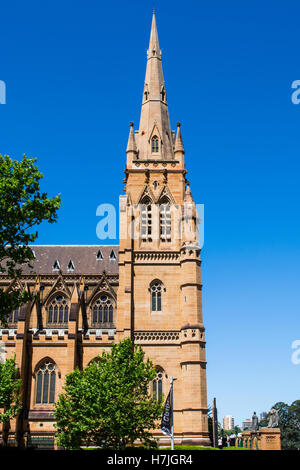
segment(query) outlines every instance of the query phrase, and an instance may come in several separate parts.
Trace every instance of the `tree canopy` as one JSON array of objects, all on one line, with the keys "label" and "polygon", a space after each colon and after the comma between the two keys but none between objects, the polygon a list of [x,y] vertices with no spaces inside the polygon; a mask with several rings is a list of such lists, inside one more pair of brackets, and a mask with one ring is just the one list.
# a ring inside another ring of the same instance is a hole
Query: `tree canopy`
[{"label": "tree canopy", "polygon": [[[38,234],[35,228],[44,221],[52,223],[57,221],[57,212],[60,206],[60,195],[49,199],[47,193],[40,191],[40,181],[43,177],[35,163],[37,159],[30,159],[24,155],[21,161],[13,160],[8,156],[0,156],[0,272],[7,274],[12,280],[22,276],[22,266],[29,265],[34,258],[34,254],[28,245],[37,239]],[[7,292],[0,288],[0,323],[6,323],[7,315],[29,299],[29,293],[16,286]]]},{"label": "tree canopy", "polygon": [[107,448],[122,449],[133,444],[137,440],[148,447],[155,447],[157,443],[150,432],[158,426],[158,421],[162,414],[162,403],[155,400],[151,395],[149,389],[150,382],[156,377],[156,370],[149,359],[145,359],[145,355],[140,346],[133,347],[130,338],[113,345],[110,352],[103,352],[102,356],[92,362],[82,371],[77,369],[66,376],[64,391],[56,403],[55,419],[58,432],[58,444],[64,448],[75,449],[83,445],[94,445]]}]

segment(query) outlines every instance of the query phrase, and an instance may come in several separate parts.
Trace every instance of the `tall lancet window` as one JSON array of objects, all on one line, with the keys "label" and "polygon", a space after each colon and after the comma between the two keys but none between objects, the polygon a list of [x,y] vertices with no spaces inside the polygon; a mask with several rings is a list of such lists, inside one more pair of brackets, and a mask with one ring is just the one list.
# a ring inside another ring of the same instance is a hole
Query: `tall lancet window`
[{"label": "tall lancet window", "polygon": [[142,241],[146,242],[147,241],[151,242],[152,240],[152,211],[151,202],[150,198],[147,197],[142,200],[141,205],[141,235]]},{"label": "tall lancet window", "polygon": [[151,308],[152,312],[158,312],[162,311],[162,295],[163,287],[162,282],[158,280],[154,280],[151,284],[150,286],[151,298]]},{"label": "tall lancet window", "polygon": [[171,213],[169,200],[166,198],[160,202],[160,240],[163,242],[171,242]]},{"label": "tall lancet window", "polygon": [[159,140],[157,136],[153,136],[152,141],[152,153],[158,153],[159,151]]},{"label": "tall lancet window", "polygon": [[155,378],[152,382],[152,391],[153,399],[156,401],[161,401],[163,398],[163,371],[162,369],[158,367],[157,370],[157,374]]},{"label": "tall lancet window", "polygon": [[36,374],[36,404],[53,404],[55,401],[56,371],[56,368],[54,362],[53,364],[50,360],[46,360],[40,367]]}]

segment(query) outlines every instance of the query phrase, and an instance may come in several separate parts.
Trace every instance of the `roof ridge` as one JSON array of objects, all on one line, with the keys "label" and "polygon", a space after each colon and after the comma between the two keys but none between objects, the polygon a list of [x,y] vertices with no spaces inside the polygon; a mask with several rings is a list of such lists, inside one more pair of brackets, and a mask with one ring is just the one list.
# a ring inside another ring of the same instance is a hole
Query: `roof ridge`
[{"label": "roof ridge", "polygon": [[83,245],[76,244],[72,245],[66,244],[55,244],[51,245],[45,244],[46,245],[40,244],[35,244],[33,245],[31,244],[27,246],[34,247],[117,247],[121,246],[116,244],[112,245],[87,245],[81,244]]}]

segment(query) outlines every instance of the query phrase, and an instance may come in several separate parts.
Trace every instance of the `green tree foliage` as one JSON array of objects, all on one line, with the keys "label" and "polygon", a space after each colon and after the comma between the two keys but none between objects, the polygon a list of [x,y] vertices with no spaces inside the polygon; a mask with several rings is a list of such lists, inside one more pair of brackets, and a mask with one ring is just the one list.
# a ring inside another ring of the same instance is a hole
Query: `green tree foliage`
[{"label": "green tree foliage", "polygon": [[155,447],[156,443],[152,436],[150,431],[156,428],[162,413],[162,403],[154,400],[149,392],[149,385],[156,375],[156,371],[149,359],[145,359],[145,355],[141,347],[133,347],[130,338],[112,346],[111,352],[105,352],[82,371],[76,370],[67,375],[64,390],[56,404],[55,416],[58,433],[58,445],[70,449],[76,449],[83,445],[94,445],[107,448],[122,449],[133,444],[138,438],[144,446]]},{"label": "green tree foliage", "polygon": [[[296,449],[300,450],[300,400],[296,400],[290,405],[283,402],[277,402],[272,408],[279,410],[279,426],[281,433],[281,445],[283,450],[291,450]],[[265,427],[268,425],[269,417],[267,416],[266,418],[260,421],[260,427]]]},{"label": "green tree foliage", "polygon": [[20,401],[21,379],[20,380],[18,370],[16,366],[15,357],[13,357],[0,364],[0,411],[0,423],[3,423],[3,440],[5,445],[7,445],[8,437],[8,433],[10,426],[10,420],[16,417],[21,408]]},{"label": "green tree foliage", "polygon": [[[60,205],[60,196],[49,199],[47,194],[40,191],[40,181],[43,177],[35,164],[36,159],[29,159],[24,155],[21,161],[13,160],[8,156],[0,156],[0,272],[8,274],[13,279],[18,278],[22,272],[22,265],[29,265],[34,258],[32,251],[28,245],[36,240],[38,234],[33,228],[45,221],[52,223],[57,220],[57,211]],[[6,323],[7,314],[14,310],[29,299],[29,294],[17,287],[7,292],[0,289],[0,323]]]}]

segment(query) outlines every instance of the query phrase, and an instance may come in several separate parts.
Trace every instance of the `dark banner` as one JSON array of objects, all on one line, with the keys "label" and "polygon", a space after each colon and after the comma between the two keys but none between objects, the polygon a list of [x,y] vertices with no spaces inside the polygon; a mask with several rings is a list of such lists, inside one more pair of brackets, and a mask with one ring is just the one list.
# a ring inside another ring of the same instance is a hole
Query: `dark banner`
[{"label": "dark banner", "polygon": [[166,435],[171,437],[172,416],[171,401],[171,391],[170,391],[166,400],[164,407],[162,419],[161,424],[161,431]]}]

